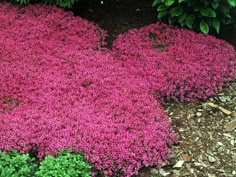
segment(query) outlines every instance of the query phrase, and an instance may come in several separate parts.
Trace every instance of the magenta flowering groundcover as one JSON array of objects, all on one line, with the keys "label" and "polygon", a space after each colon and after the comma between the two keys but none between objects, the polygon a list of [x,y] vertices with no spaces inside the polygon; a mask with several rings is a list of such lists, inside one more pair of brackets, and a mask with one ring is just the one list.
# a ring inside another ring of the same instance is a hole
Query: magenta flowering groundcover
[{"label": "magenta flowering groundcover", "polygon": [[46,6],[31,6],[24,8],[16,8],[8,4],[1,4],[0,15],[0,53],[1,57],[0,72],[0,149],[5,151],[16,149],[23,153],[28,152],[32,150],[38,152],[38,157],[56,153],[61,149],[73,146],[79,152],[84,152],[88,161],[93,164],[95,170],[99,170],[109,176],[120,173],[124,176],[130,176],[137,173],[142,166],[159,165],[166,161],[170,146],[175,140],[168,118],[161,107],[148,92],[148,83],[137,75],[133,75],[119,62],[114,59],[110,51],[101,48],[105,34],[100,28],[78,17],[74,17],[70,14],[54,7]]},{"label": "magenta flowering groundcover", "polygon": [[[132,30],[118,38],[113,47],[113,51],[103,48],[106,33],[97,26],[87,21],[55,7],[40,5],[18,8],[6,3],[1,3],[0,10],[0,151],[17,150],[24,153],[34,150],[39,158],[56,153],[63,148],[74,147],[76,151],[85,153],[85,157],[94,166],[94,171],[99,171],[104,175],[110,176],[118,174],[127,177],[137,174],[139,169],[145,166],[160,166],[167,161],[171,145],[177,141],[167,116],[161,104],[162,98],[158,102],[153,95],[159,92],[161,97],[174,97],[186,100],[194,98],[205,98],[215,93],[219,87],[231,80],[235,72],[235,54],[231,46],[224,42],[208,36],[203,36],[184,30],[175,29],[169,26],[158,24],[151,25],[139,30]],[[200,57],[199,48],[208,61],[204,63],[202,58],[199,62],[193,56]],[[200,78],[206,77],[208,72],[210,78],[205,79],[209,84],[201,83]],[[196,46],[191,46],[191,39],[193,44],[196,37]],[[159,38],[167,43],[158,43]],[[208,57],[216,57],[216,61]],[[185,33],[187,39],[183,42]],[[215,61],[224,63],[215,64]],[[182,57],[178,60],[175,56]],[[163,33],[163,28],[167,31]],[[197,72],[197,69],[203,73]]]},{"label": "magenta flowering groundcover", "polygon": [[160,97],[160,99],[164,98],[177,100],[180,101],[193,101],[201,99],[205,99],[216,94],[223,86],[235,77],[236,60],[235,53],[233,46],[222,40],[217,39],[212,36],[201,34],[197,34],[191,31],[163,24],[158,23],[147,26],[140,29],[130,29],[127,33],[119,35],[113,44],[113,50],[115,51],[115,55],[122,59],[125,67],[136,72],[137,67],[142,69],[139,73],[144,79],[148,80],[152,87]]}]

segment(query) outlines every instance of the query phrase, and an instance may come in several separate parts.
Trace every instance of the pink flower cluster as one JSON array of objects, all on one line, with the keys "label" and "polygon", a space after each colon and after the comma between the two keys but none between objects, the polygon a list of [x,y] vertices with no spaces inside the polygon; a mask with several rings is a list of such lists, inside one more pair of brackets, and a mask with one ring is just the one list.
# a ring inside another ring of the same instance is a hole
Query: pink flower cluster
[{"label": "pink flower cluster", "polygon": [[[115,42],[113,44],[113,50],[115,51],[115,55],[122,59],[125,67],[140,75],[151,83],[153,89],[160,98],[174,99],[180,101],[193,101],[197,99],[205,99],[215,94],[227,83],[235,77],[236,65],[235,52],[232,46],[231,46],[226,42],[209,35],[197,34],[191,31],[170,26],[163,24],[157,23],[138,29],[133,29],[124,34],[119,35]],[[136,68],[143,69],[137,73]]]},{"label": "pink flower cluster", "polygon": [[197,35],[191,32],[159,24],[155,24],[138,30],[132,30],[118,38],[113,47],[113,51],[103,48],[106,33],[97,26],[87,21],[54,7],[43,5],[38,5],[18,8],[6,3],[0,3],[0,143],[0,150],[6,151],[15,149],[23,153],[31,151],[37,152],[40,158],[46,155],[55,153],[64,148],[73,146],[78,152],[84,152],[88,161],[94,165],[94,170],[102,172],[104,176],[111,176],[120,173],[125,177],[129,177],[138,173],[139,169],[145,166],[160,166],[168,160],[169,146],[176,142],[176,137],[172,130],[169,120],[161,105],[154,97],[153,94],[164,97],[191,100],[195,98],[204,98],[213,94],[225,83],[232,78],[235,72],[235,54],[231,46],[212,37]]},{"label": "pink flower cluster", "polygon": [[90,49],[100,49],[104,42],[106,35],[105,31],[101,29],[97,26],[86,20],[73,16],[73,12],[66,12],[63,10],[56,7],[49,7],[45,5],[38,5],[34,6],[32,5],[26,8],[22,8],[14,7],[9,4],[5,4],[1,3],[0,10],[0,35],[6,38],[6,36],[11,39],[15,41],[32,48],[41,46],[42,50],[53,53],[54,51],[53,45],[57,43],[59,48],[60,46],[62,50],[72,49],[77,50],[92,48]]},{"label": "pink flower cluster", "polygon": [[16,149],[23,153],[31,151],[36,151],[39,157],[55,153],[61,149],[73,146],[79,152],[84,152],[86,157],[94,166],[94,171],[98,170],[109,176],[120,172],[125,176],[136,174],[141,167],[155,165],[159,166],[167,160],[170,145],[176,140],[165,112],[148,91],[148,82],[136,75],[131,73],[106,49],[102,49],[103,41],[105,34],[100,28],[78,17],[74,17],[70,14],[54,7],[46,6],[31,6],[19,9],[8,4],[0,4],[0,11],[0,77],[0,149],[5,151]]}]

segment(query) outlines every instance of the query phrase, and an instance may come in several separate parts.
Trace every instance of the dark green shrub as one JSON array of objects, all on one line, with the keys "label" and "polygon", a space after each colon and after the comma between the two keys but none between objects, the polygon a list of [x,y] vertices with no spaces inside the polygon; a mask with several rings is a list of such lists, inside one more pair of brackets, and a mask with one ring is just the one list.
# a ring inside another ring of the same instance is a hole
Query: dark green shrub
[{"label": "dark green shrub", "polygon": [[219,0],[154,0],[152,6],[157,8],[157,15],[159,20],[167,21],[170,24],[180,25],[182,27],[186,27],[192,29],[196,31],[200,31],[206,34],[210,32],[214,29],[218,34],[220,31],[220,27],[223,25],[230,25],[235,24],[236,14],[236,0],[223,0],[225,1]]},{"label": "dark green shrub", "polygon": [[13,151],[8,153],[7,154],[0,152],[0,177],[33,177],[37,168],[37,165],[33,163],[34,159],[29,157],[30,156],[27,154],[22,155],[17,152],[17,151]]},{"label": "dark green shrub", "polygon": [[80,154],[72,154],[68,153],[65,149],[59,153],[57,157],[49,156],[45,157],[45,158],[40,164],[39,170],[36,172],[36,176],[39,177],[84,177],[88,177],[92,176],[90,171],[91,167],[86,163],[82,155]]}]

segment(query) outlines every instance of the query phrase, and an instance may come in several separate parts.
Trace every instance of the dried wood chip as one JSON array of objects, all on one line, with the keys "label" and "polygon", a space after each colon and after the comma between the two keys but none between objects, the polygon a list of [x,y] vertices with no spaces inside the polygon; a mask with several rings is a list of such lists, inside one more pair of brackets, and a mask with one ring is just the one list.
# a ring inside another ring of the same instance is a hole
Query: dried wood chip
[{"label": "dried wood chip", "polygon": [[216,175],[214,174],[207,173],[208,177],[216,177]]},{"label": "dried wood chip", "polygon": [[193,174],[194,177],[197,177],[197,175],[194,171],[194,169],[190,167],[190,165],[186,163],[186,166],[188,170],[189,170],[191,174]]},{"label": "dried wood chip", "polygon": [[202,116],[202,113],[201,112],[197,112],[196,114],[198,117]]},{"label": "dried wood chip", "polygon": [[219,109],[219,110],[228,115],[230,115],[232,112],[220,106],[213,103],[208,103],[207,105],[212,107],[215,108]]},{"label": "dried wood chip", "polygon": [[185,153],[182,153],[181,156],[184,161],[191,161],[192,157],[189,155]]},{"label": "dried wood chip", "polygon": [[232,130],[236,129],[236,119],[233,120],[227,123],[224,127],[226,131],[234,131]]},{"label": "dried wood chip", "polygon": [[158,169],[154,168],[153,167],[150,171],[151,174],[156,175],[159,173]]},{"label": "dried wood chip", "polygon": [[159,173],[160,175],[165,177],[166,176],[170,175],[170,172],[163,171],[165,170],[161,168],[160,170],[159,168]]},{"label": "dried wood chip", "polygon": [[180,160],[172,167],[175,168],[181,168],[183,166],[184,162],[184,160]]},{"label": "dried wood chip", "polygon": [[224,144],[221,142],[217,142],[217,145],[222,146]]},{"label": "dried wood chip", "polygon": [[209,162],[213,163],[214,162],[217,160],[213,157],[212,156],[208,156],[208,158]]}]

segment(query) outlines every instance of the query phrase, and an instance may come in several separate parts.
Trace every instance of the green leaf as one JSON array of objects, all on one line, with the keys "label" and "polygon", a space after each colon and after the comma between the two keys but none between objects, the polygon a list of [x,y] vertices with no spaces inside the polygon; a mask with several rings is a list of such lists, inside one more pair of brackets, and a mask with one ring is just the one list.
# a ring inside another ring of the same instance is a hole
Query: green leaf
[{"label": "green leaf", "polygon": [[185,1],[186,0],[178,0],[178,3],[181,3]]},{"label": "green leaf", "polygon": [[233,7],[236,7],[236,0],[227,0],[229,4]]},{"label": "green leaf", "polygon": [[169,24],[174,24],[176,21],[175,17],[173,17],[169,16],[168,21]]},{"label": "green leaf", "polygon": [[201,32],[205,33],[203,34],[208,34],[209,32],[209,27],[205,20],[202,20],[200,23],[200,28]]},{"label": "green leaf", "polygon": [[218,34],[219,34],[220,30],[220,21],[218,19],[214,19],[213,18],[212,25]]},{"label": "green leaf", "polygon": [[170,6],[175,3],[175,0],[165,0],[165,4],[166,6]]},{"label": "green leaf", "polygon": [[217,9],[219,7],[219,3],[217,2],[212,2],[211,5],[214,9]]},{"label": "green leaf", "polygon": [[225,17],[231,18],[230,11],[230,9],[226,6],[222,6],[220,9],[220,10],[223,14],[224,18]]},{"label": "green leaf", "polygon": [[166,11],[162,11],[160,13],[159,11],[157,18],[158,16],[159,21],[161,19],[169,13]]},{"label": "green leaf", "polygon": [[160,4],[157,8],[157,11],[164,11],[168,9],[169,7],[164,5],[163,3],[161,6]]},{"label": "green leaf", "polygon": [[170,13],[172,17],[176,16],[180,16],[182,14],[183,10],[184,9],[180,6],[179,6],[172,8],[170,11]]},{"label": "green leaf", "polygon": [[186,24],[188,28],[192,29],[194,21],[194,16],[190,15],[188,16],[187,16],[186,20]]},{"label": "green leaf", "polygon": [[159,3],[162,1],[160,0],[154,0],[152,4],[152,7],[154,7]]},{"label": "green leaf", "polygon": [[187,13],[184,13],[178,17],[178,22],[181,23],[186,19],[187,15]]},{"label": "green leaf", "polygon": [[213,9],[206,7],[207,8],[202,8],[200,11],[200,12],[202,16],[211,17],[216,17],[216,13]]}]

